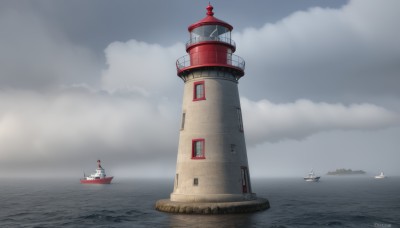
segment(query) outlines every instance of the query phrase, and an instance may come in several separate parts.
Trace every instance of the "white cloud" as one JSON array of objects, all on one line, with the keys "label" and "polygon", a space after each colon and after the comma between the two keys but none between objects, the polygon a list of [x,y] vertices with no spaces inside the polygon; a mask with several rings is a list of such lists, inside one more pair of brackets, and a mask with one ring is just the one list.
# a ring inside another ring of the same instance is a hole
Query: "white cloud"
[{"label": "white cloud", "polygon": [[355,0],[339,9],[329,9],[316,7],[305,11],[299,11],[274,24],[267,24],[259,29],[249,28],[232,36],[238,47],[238,52],[246,61],[246,76],[242,79],[243,90],[247,97],[259,99],[266,97],[288,101],[300,98],[330,100],[336,102],[350,97],[362,103],[366,96],[375,95],[392,95],[399,96],[400,72],[400,46],[398,42],[400,38],[400,31],[398,24],[400,17],[396,9],[400,7],[400,1],[365,1]]},{"label": "white cloud", "polygon": [[[124,93],[90,92],[86,89],[76,89],[47,94],[25,91],[8,90],[0,92],[0,157],[1,169],[12,169],[17,170],[23,167],[35,170],[46,166],[64,170],[77,166],[82,167],[93,159],[102,158],[117,169],[123,169],[139,163],[143,166],[146,162],[167,160],[172,162],[175,158],[178,141],[179,114],[180,104],[174,101],[143,96],[133,93]],[[316,103],[306,100],[300,100],[293,103],[275,104],[266,100],[254,101],[243,98],[241,100],[247,141],[249,146],[266,142],[274,142],[289,139],[300,140],[320,132],[336,130],[372,130],[386,128],[398,123],[398,115],[378,106],[370,104],[355,104],[348,106],[340,104]]]},{"label": "white cloud", "polygon": [[242,97],[241,102],[246,133],[246,137],[249,145],[267,142],[275,142],[287,139],[301,140],[311,135],[326,131],[339,130],[374,130],[388,127],[399,124],[400,116],[397,114],[378,106],[371,104],[354,104],[347,106],[340,104],[317,103],[307,100],[299,100],[293,103],[277,104],[272,103],[268,100],[252,101]]},{"label": "white cloud", "polygon": [[62,170],[99,158],[107,159],[111,163],[117,163],[121,166],[139,163],[158,157],[162,159],[169,158],[170,154],[175,155],[177,144],[178,127],[177,112],[178,108],[163,100],[149,100],[135,94],[125,94],[91,93],[84,91],[65,91],[57,93],[47,94],[23,91],[1,91],[0,98],[0,170],[27,168],[35,169],[44,166],[56,167]]},{"label": "white cloud", "polygon": [[[53,28],[35,14],[0,10],[0,28],[2,32],[0,46],[0,170],[23,170],[42,167],[58,167],[65,170],[72,166],[81,167],[89,161],[99,157],[104,158],[122,170],[139,162],[143,172],[154,170],[146,164],[159,164],[157,170],[163,165],[173,166],[176,154],[180,105],[183,83],[176,75],[175,60],[185,53],[184,45],[179,43],[168,47],[133,40],[111,43],[105,50],[106,68],[101,75],[99,66],[89,50],[71,43],[59,30]],[[352,1],[341,9],[330,9],[314,8],[304,12],[298,12],[275,24],[267,24],[261,29],[249,29],[233,35],[240,55],[245,58],[247,65],[246,76],[240,80],[240,91],[249,98],[241,98],[246,136],[249,146],[266,142],[275,142],[287,139],[301,140],[311,135],[333,130],[376,130],[398,124],[399,116],[388,109],[364,101],[365,95],[374,96],[389,93],[398,96],[400,47],[398,43],[400,30],[396,29],[398,18],[396,1]],[[292,103],[274,103],[264,98],[271,96],[293,100],[303,97],[308,98]],[[353,99],[343,101],[347,105],[312,101],[328,99],[338,100],[340,95],[347,95]],[[52,88],[52,92],[37,91],[41,87]],[[65,85],[64,90],[60,91],[59,85]],[[355,105],[353,100],[362,100]],[[11,87],[20,89],[4,90]],[[98,86],[106,91],[98,91]]]},{"label": "white cloud", "polygon": [[112,91],[120,89],[125,89],[137,91],[143,94],[156,94],[164,96],[169,95],[174,95],[177,86],[179,86],[176,73],[175,62],[178,57],[184,54],[185,49],[183,44],[176,44],[170,47],[165,47],[155,44],[150,44],[143,42],[139,42],[135,40],[131,40],[126,42],[115,42],[110,44],[105,51],[107,62],[107,69],[103,72],[102,79],[103,88]]}]

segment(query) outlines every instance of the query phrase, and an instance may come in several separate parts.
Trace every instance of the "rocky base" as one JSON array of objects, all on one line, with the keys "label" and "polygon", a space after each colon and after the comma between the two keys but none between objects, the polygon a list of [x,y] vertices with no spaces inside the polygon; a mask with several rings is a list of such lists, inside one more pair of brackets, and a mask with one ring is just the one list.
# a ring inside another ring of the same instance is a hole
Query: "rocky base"
[{"label": "rocky base", "polygon": [[156,202],[155,208],[160,211],[172,213],[191,214],[224,214],[243,213],[247,213],[259,211],[268,209],[270,207],[268,199],[258,198],[257,199],[248,201],[230,202],[182,202],[172,201],[168,199],[163,199]]}]

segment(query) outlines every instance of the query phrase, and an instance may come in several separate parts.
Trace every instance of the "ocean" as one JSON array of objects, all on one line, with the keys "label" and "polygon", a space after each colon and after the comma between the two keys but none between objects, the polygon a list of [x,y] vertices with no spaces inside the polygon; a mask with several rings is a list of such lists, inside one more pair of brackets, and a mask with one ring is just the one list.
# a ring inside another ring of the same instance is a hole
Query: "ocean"
[{"label": "ocean", "polygon": [[53,180],[39,179],[0,179],[0,227],[119,227],[254,227],[271,227],[278,228],[301,227],[370,227],[389,228],[400,227],[400,177],[391,177],[381,180],[376,180],[371,177],[338,177],[322,176],[320,182],[303,182],[302,177],[296,178],[276,178],[252,179],[252,189],[258,196],[269,199],[272,208],[265,211],[248,214],[220,215],[192,215],[172,214],[156,211],[153,206],[158,199],[168,198],[173,188],[173,180],[159,179],[114,179],[111,185],[81,185],[78,179]]}]

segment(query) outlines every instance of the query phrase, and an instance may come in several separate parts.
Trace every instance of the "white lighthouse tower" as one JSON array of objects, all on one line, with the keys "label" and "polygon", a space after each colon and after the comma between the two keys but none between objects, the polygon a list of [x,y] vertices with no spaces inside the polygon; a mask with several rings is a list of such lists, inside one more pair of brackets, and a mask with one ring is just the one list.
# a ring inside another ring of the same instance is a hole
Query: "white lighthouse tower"
[{"label": "white lighthouse tower", "polygon": [[240,102],[238,90],[238,81],[244,74],[245,63],[242,58],[233,54],[237,48],[231,37],[232,26],[225,22],[214,17],[213,6],[207,5],[207,17],[189,26],[190,39],[186,44],[186,51],[188,55],[179,58],[176,63],[178,76],[184,81],[184,90],[179,141],[174,189],[169,200],[161,200],[157,202],[156,207],[160,211],[187,213],[234,213],[256,211],[269,208],[268,200],[259,198],[252,192]]}]

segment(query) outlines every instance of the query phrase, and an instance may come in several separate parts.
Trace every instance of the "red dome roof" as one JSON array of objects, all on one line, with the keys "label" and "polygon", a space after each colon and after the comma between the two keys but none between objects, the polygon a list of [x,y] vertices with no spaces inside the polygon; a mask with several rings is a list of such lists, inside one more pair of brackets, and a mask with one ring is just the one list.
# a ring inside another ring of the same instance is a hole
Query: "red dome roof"
[{"label": "red dome roof", "polygon": [[198,27],[205,25],[220,25],[225,27],[229,29],[230,30],[234,29],[233,28],[231,25],[213,16],[215,14],[212,12],[213,8],[212,5],[209,4],[206,9],[207,9],[207,16],[201,20],[193,24],[188,27],[189,32]]}]

